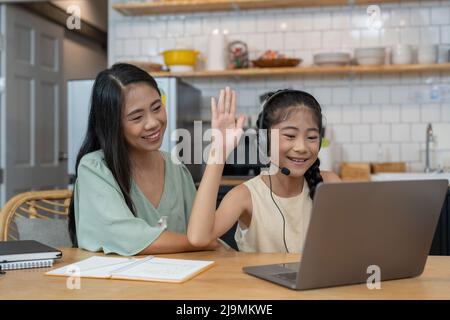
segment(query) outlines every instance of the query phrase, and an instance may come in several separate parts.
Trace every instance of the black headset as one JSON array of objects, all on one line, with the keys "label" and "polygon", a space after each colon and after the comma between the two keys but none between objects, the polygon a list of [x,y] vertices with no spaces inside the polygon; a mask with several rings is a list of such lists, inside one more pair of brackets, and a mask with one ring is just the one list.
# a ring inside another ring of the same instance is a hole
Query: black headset
[{"label": "black headset", "polygon": [[[269,144],[267,122],[267,105],[276,97],[286,93],[299,93],[311,99],[321,113],[321,109],[320,105],[314,97],[310,94],[306,92],[298,90],[292,89],[281,89],[267,95],[261,106],[262,110],[258,116],[257,124],[258,128],[257,138],[258,148],[260,154],[264,154],[265,151],[268,151]],[[281,215],[283,222],[283,240],[286,252],[289,253],[289,251],[286,242],[285,231],[286,225],[285,218],[280,208],[276,202],[273,196],[271,176],[269,173],[269,186],[271,198],[278,210]],[[285,167],[281,167],[277,164],[273,164],[281,170],[281,173],[287,176],[290,174],[290,170]],[[321,128],[320,136],[322,137],[323,132],[323,128]],[[261,135],[261,129],[266,131]],[[269,161],[267,166],[271,166],[271,161]]]}]

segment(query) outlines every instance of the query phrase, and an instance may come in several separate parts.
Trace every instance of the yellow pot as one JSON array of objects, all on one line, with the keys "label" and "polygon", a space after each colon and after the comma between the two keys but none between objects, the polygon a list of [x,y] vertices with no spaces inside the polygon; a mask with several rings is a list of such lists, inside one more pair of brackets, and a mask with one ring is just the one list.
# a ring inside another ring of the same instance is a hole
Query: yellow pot
[{"label": "yellow pot", "polygon": [[170,66],[173,65],[186,65],[193,66],[196,64],[196,60],[199,53],[199,52],[195,50],[183,49],[175,49],[173,50],[167,50],[163,52],[162,53],[166,65]]}]

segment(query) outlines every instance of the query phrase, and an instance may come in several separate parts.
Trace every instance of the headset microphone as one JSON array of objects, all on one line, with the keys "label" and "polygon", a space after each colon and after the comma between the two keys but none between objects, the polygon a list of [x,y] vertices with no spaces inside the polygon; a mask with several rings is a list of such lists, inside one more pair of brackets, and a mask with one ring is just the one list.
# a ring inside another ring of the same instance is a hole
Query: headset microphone
[{"label": "headset microphone", "polygon": [[275,162],[270,162],[268,166],[270,166],[272,164],[278,168],[280,169],[281,173],[287,176],[289,176],[291,172],[290,171],[287,167],[281,167],[274,163]]},{"label": "headset microphone", "polygon": [[281,173],[287,176],[290,175],[290,170],[288,168],[284,167],[282,168],[281,169]]}]

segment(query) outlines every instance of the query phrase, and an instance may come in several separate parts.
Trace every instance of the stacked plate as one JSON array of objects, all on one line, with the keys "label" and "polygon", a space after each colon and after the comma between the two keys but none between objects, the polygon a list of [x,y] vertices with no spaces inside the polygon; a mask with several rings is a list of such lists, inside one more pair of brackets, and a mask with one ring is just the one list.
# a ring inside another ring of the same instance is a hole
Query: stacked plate
[{"label": "stacked plate", "polygon": [[383,47],[375,47],[373,48],[361,48],[355,49],[355,59],[358,65],[381,65],[385,63],[385,48]]},{"label": "stacked plate", "polygon": [[313,58],[314,60],[314,64],[318,65],[319,66],[339,66],[346,65],[350,63],[351,57],[349,53],[343,52],[332,52],[328,53],[321,53],[315,54]]}]

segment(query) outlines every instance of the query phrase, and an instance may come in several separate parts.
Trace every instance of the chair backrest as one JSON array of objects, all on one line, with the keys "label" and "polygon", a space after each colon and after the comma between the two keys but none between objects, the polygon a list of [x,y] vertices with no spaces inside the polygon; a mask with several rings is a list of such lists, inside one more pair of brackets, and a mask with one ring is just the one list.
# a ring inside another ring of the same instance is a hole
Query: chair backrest
[{"label": "chair backrest", "polygon": [[36,191],[21,193],[10,199],[3,208],[0,214],[0,240],[4,241],[17,240],[36,240],[50,246],[59,247],[68,247],[72,246],[69,235],[67,226],[68,220],[68,213],[72,191],[70,190],[50,190],[46,191]]}]

